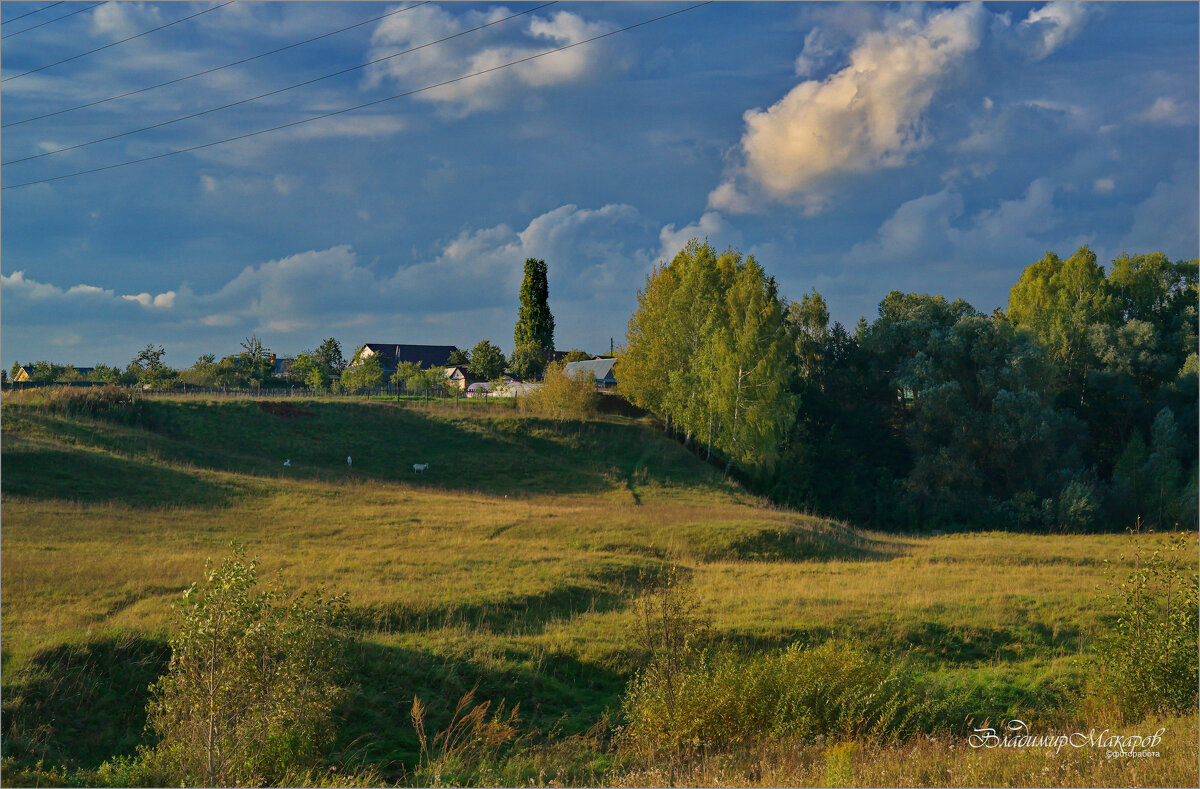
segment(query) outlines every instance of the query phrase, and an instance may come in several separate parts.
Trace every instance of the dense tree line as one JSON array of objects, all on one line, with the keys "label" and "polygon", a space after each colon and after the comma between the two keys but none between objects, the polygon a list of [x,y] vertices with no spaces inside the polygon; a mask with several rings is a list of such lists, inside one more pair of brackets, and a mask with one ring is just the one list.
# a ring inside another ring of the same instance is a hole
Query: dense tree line
[{"label": "dense tree line", "polygon": [[693,240],[668,264],[653,271],[638,298],[640,306],[630,321],[626,345],[619,358],[621,388],[632,402],[665,418],[670,428],[683,435],[685,443],[701,445],[707,458],[716,450],[729,463],[759,475],[771,470],[796,413],[789,384],[793,376],[784,304],[778,294],[776,284],[752,256],[745,259],[732,249],[718,255],[710,245]]},{"label": "dense tree line", "polygon": [[1171,262],[1161,254],[1120,257],[1107,273],[1087,247],[1064,261],[1052,253],[1028,267],[1012,289],[1007,309],[984,315],[963,300],[894,291],[885,296],[875,321],[861,320],[853,331],[831,321],[825,300],[815,292],[788,304],[757,261],[695,241],[648,277],[629,327],[618,370],[622,389],[633,402],[654,412],[706,457],[716,453],[775,500],[879,528],[1005,528],[1071,530],[1126,527],[1137,517],[1161,527],[1196,525],[1197,387],[1197,261]]}]

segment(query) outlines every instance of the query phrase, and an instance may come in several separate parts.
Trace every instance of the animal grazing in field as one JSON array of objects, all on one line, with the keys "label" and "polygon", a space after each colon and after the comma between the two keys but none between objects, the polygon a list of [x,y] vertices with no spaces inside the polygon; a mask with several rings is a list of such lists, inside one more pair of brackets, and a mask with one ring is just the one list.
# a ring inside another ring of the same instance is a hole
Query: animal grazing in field
[{"label": "animal grazing in field", "polygon": [[422,473],[429,467],[429,463],[417,464],[413,464],[413,469],[415,473]]}]

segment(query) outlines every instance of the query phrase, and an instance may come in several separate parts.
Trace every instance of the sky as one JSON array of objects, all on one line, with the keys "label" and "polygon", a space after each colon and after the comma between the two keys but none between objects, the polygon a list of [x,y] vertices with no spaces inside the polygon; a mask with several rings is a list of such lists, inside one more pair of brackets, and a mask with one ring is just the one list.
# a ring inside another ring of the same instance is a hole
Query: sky
[{"label": "sky", "polygon": [[1198,255],[1198,42],[1197,3],[712,3],[573,3],[167,2],[3,2],[0,157],[0,361],[125,364],[146,344],[164,345],[168,364],[186,368],[201,354],[228,355],[250,334],[280,355],[292,355],[334,336],[348,355],[363,342],[472,345],[485,338],[511,352],[523,261],[546,259],[557,346],[599,353],[620,342],[646,275],[695,237],[757,257],[790,300],[817,290],[843,324],[874,317],[883,295],[894,289],[965,298],[983,312],[1003,305],[1020,272],[1048,251],[1067,256],[1086,243],[1105,264],[1121,254],[1161,251],[1176,260]]}]

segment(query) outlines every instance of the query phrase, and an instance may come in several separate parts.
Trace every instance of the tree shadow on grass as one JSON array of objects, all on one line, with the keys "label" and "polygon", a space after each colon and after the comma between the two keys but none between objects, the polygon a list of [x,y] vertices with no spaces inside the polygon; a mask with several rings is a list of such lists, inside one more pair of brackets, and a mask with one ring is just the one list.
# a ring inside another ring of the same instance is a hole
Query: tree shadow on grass
[{"label": "tree shadow on grass", "polygon": [[808,522],[781,526],[773,524],[731,531],[706,527],[697,531],[689,540],[697,554],[706,561],[736,560],[740,561],[785,562],[839,560],[850,561],[887,561],[905,552],[899,543],[875,539],[853,529],[831,522],[821,522],[813,519]]},{"label": "tree shadow on grass", "polygon": [[16,676],[6,676],[3,705],[3,756],[10,757],[21,767],[33,767],[40,760],[59,766],[93,768],[114,756],[132,754],[143,738],[150,684],[166,669],[171,651],[165,641],[133,636],[92,639],[81,644],[66,644],[40,651],[16,671]]},{"label": "tree shadow on grass", "polygon": [[377,767],[386,779],[394,782],[413,770],[421,752],[411,720],[412,698],[419,697],[426,708],[425,727],[430,736],[446,728],[459,698],[474,689],[474,702],[490,702],[494,711],[502,701],[506,710],[518,707],[521,734],[533,742],[585,732],[618,704],[629,677],[559,652],[535,656],[513,653],[483,661],[452,657],[425,650],[362,642],[351,661],[352,693],[339,711],[340,722],[332,752],[338,761]]},{"label": "tree shadow on grass", "polygon": [[567,585],[543,592],[519,596],[493,602],[471,602],[431,608],[418,608],[399,603],[391,603],[352,607],[347,615],[349,626],[354,630],[386,633],[427,630],[448,627],[462,627],[506,634],[531,634],[543,632],[552,623],[582,613],[594,612],[599,613],[622,609],[628,604],[624,596],[612,590],[582,585]]},{"label": "tree shadow on grass", "polygon": [[[594,492],[622,486],[635,475],[646,483],[717,485],[717,474],[671,442],[635,423],[605,419],[563,422],[522,415],[505,407],[481,414],[468,409],[433,412],[397,405],[344,402],[298,402],[296,415],[284,418],[268,413],[253,401],[216,402],[154,402],[155,419],[162,426],[157,450],[180,461],[240,473],[308,479],[407,482],[434,489],[516,495]],[[422,474],[413,471],[413,464],[430,464]],[[285,472],[282,461],[292,461]]]},{"label": "tree shadow on grass", "polygon": [[236,486],[206,479],[201,476],[142,459],[132,459],[89,450],[55,448],[30,444],[19,444],[4,451],[4,494],[35,499],[56,499],[86,502],[110,502],[145,508],[169,506],[194,507],[226,506],[241,495]]}]

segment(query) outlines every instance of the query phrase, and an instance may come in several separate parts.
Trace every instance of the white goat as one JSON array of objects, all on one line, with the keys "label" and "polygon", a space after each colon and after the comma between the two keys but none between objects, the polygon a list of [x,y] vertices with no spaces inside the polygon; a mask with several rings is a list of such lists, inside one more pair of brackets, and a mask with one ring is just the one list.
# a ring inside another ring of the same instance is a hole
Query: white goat
[{"label": "white goat", "polygon": [[422,473],[429,467],[430,463],[418,463],[413,465],[413,469],[415,473]]}]

